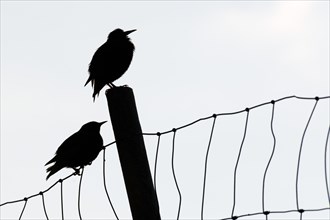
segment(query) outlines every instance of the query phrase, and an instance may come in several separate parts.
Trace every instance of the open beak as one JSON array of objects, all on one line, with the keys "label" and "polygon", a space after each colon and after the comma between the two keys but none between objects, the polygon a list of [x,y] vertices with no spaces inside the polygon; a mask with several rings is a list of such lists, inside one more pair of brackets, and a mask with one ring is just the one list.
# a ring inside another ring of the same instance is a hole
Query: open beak
[{"label": "open beak", "polygon": [[128,35],[133,32],[137,30],[135,29],[127,31],[123,32],[127,35]]},{"label": "open beak", "polygon": [[108,121],[104,121],[99,123],[100,125],[100,126],[107,122]]}]

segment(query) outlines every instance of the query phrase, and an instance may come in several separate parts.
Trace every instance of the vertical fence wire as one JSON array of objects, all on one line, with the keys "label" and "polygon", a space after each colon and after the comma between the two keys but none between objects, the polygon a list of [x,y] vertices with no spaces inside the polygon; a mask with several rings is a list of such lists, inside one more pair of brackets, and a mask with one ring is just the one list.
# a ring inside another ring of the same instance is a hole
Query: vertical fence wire
[{"label": "vertical fence wire", "polygon": [[177,215],[177,220],[179,219],[180,215],[182,199],[181,193],[178,185],[177,180],[175,173],[174,164],[174,159],[175,143],[176,130],[177,129],[173,128],[173,132],[172,149],[172,153],[171,162],[172,168],[172,172],[176,187],[179,197],[179,201]]},{"label": "vertical fence wire", "polygon": [[299,212],[300,220],[304,219],[303,218],[303,210],[299,210]]},{"label": "vertical fence wire", "polygon": [[243,137],[241,143],[240,147],[239,152],[235,166],[234,173],[234,182],[233,199],[233,203],[231,217],[234,219],[236,219],[234,215],[235,208],[236,202],[236,178],[238,165],[240,158],[242,150],[242,149],[245,139],[247,131],[247,128],[249,116],[249,108],[246,108],[245,111],[247,112],[245,124]]},{"label": "vertical fence wire", "polygon": [[64,204],[62,203],[64,203],[63,199],[64,201],[63,196],[63,180],[61,179],[59,180],[60,184],[60,188],[61,202],[61,212],[62,220],[64,220]]},{"label": "vertical fence wire", "polygon": [[81,171],[79,184],[78,195],[78,211],[80,220],[82,220],[80,205],[81,190],[82,180],[84,171],[84,167],[82,167],[82,171]]},{"label": "vertical fence wire", "polygon": [[106,184],[105,165],[105,160],[106,162],[105,155],[106,157],[105,150],[107,148],[104,148],[103,151],[103,182],[105,191],[109,202],[113,212],[117,220],[119,220],[119,219],[112,203],[108,192]]},{"label": "vertical fence wire", "polygon": [[161,136],[160,132],[157,132],[158,139],[157,144],[155,159],[154,170],[154,188],[156,192],[157,195],[156,180],[157,169],[158,157],[159,152],[160,140],[160,136]]},{"label": "vertical fence wire", "polygon": [[25,202],[22,210],[19,217],[19,220],[21,220],[22,217],[26,207],[28,199],[26,198],[24,198],[24,200]]},{"label": "vertical fence wire", "polygon": [[303,133],[301,141],[299,150],[297,166],[296,175],[296,187],[295,185],[296,191],[296,206],[297,210],[300,210],[299,203],[298,186],[299,178],[299,174],[301,158],[303,144],[306,132],[311,120],[318,102],[318,97],[315,98],[316,101],[313,108],[306,125]]},{"label": "vertical fence wire", "polygon": [[330,131],[330,126],[329,126],[327,134],[325,146],[324,159],[324,164],[325,178],[326,188],[328,199],[329,205],[330,203],[330,195],[328,181],[328,176],[327,172],[328,174],[327,167],[327,148],[329,139]]},{"label": "vertical fence wire", "polygon": [[266,176],[275,151],[276,141],[275,135],[274,132],[273,124],[274,116],[275,103],[272,99],[272,105],[271,120],[270,124],[271,132],[273,139],[273,145],[271,154],[269,160],[265,169],[263,177],[262,194],[262,208],[264,215],[265,213],[266,219],[267,220],[268,220],[268,216],[269,212],[266,212],[265,209],[265,186]]},{"label": "vertical fence wire", "polygon": [[43,208],[46,219],[49,220],[46,209],[45,204],[43,192],[40,192],[39,195],[41,195]]},{"label": "vertical fence wire", "polygon": [[213,118],[214,118],[212,126],[209,140],[206,153],[205,159],[204,172],[203,185],[202,196],[201,213],[201,220],[205,219],[204,218],[204,205],[206,185],[207,167],[208,161],[208,157],[211,144],[211,143],[213,136],[214,126],[215,128],[216,117],[217,117],[215,113],[213,116]]}]

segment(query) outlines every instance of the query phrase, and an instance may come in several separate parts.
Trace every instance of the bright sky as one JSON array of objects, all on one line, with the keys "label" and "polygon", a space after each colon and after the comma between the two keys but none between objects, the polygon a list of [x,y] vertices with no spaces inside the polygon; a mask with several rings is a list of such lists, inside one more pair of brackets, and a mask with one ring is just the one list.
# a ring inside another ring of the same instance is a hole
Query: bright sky
[{"label": "bright sky", "polygon": [[[90,86],[83,87],[88,75],[87,69],[93,53],[106,39],[109,32],[116,28],[138,30],[130,35],[136,49],[129,71],[114,84],[119,85],[128,84],[134,91],[143,132],[155,132],[169,130],[197,119],[217,113],[236,111],[271,100],[291,95],[314,97],[329,96],[329,1],[132,1],[1,1],[1,192],[0,203],[25,197],[45,189],[58,179],[70,174],[71,170],[62,170],[46,182],[45,164],[53,155],[59,145],[86,122],[110,120],[103,89],[96,101],[92,103],[92,90]],[[274,165],[269,187],[271,196],[268,208],[272,210],[295,209],[294,183],[297,154],[303,130],[315,102],[294,100],[279,103],[280,109],[274,114],[279,147],[278,166]],[[225,218],[231,215],[233,169],[244,129],[245,113],[217,121],[212,148],[204,218]],[[177,134],[176,172],[183,196],[181,219],[200,218],[201,188],[204,159],[212,122],[208,120]],[[260,178],[271,150],[272,140],[269,127],[271,107],[268,105],[251,113],[251,129],[247,134],[247,148],[255,146],[254,151],[244,153],[245,169],[239,172],[241,187],[238,193],[237,215],[261,211],[260,197]],[[326,134],[329,123],[329,100],[323,100],[319,104],[306,147],[305,165],[303,201],[304,208],[323,208],[328,206],[324,183],[323,158]],[[104,193],[102,175],[102,153],[94,163],[85,169],[82,192],[82,217],[98,219],[114,218]],[[176,219],[178,197],[171,172],[170,161],[172,134],[168,134],[161,143],[158,185],[161,214],[164,219]],[[120,219],[131,218],[116,148],[110,147],[107,151],[107,181],[110,194]],[[74,177],[64,183],[65,217],[77,220],[77,196],[79,177]],[[60,218],[60,195],[58,185],[45,196],[49,218]],[[44,218],[40,197],[29,201],[23,218]],[[23,203],[2,206],[0,219],[18,219]],[[145,137],[151,169],[153,166],[157,137]],[[101,130],[105,145],[114,140],[111,123],[106,123]],[[295,213],[285,215],[283,219],[298,217]],[[330,211],[319,214],[324,218]],[[259,168],[258,175],[252,173]]]}]

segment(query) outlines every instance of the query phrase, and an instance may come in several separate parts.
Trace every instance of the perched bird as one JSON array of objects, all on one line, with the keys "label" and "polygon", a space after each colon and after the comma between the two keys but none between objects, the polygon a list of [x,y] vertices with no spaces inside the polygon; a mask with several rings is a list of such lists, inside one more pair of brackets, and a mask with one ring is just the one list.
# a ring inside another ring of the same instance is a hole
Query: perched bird
[{"label": "perched bird", "polygon": [[110,33],[106,42],[101,46],[97,50],[93,56],[91,61],[89,65],[89,77],[85,84],[85,86],[90,82],[94,88],[93,99],[94,101],[97,94],[98,96],[100,91],[106,84],[111,88],[116,86],[112,83],[123,75],[127,70],[132,60],[133,55],[134,51],[134,44],[130,40],[128,35],[136,30],[123,31],[122,29],[116,29]]},{"label": "perched bird", "polygon": [[48,175],[46,180],[51,176],[63,168],[67,167],[72,168],[76,171],[80,168],[91,163],[96,158],[103,147],[103,140],[100,134],[100,126],[107,121],[99,122],[101,123],[92,121],[85,124],[79,130],[64,141],[59,147],[56,152],[54,157],[48,162],[44,165],[46,166],[52,163],[55,163],[47,169]]}]

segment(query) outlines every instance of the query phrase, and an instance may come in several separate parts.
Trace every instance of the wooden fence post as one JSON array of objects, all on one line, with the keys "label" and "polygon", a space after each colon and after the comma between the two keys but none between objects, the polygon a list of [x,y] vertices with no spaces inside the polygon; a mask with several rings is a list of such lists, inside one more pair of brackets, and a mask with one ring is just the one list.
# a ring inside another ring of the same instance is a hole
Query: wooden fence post
[{"label": "wooden fence post", "polygon": [[160,220],[159,206],[156,193],[153,184],[147,156],[144,143],[141,127],[139,121],[133,90],[128,87],[115,87],[107,90],[106,94],[110,116],[115,137],[126,188],[132,215],[134,220]]}]

